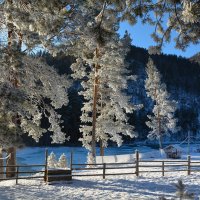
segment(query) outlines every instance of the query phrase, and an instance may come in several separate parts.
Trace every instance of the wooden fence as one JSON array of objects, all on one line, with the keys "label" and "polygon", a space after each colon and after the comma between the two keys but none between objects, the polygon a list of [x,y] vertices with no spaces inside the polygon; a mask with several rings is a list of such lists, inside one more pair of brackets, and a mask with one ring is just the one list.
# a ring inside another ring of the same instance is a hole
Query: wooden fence
[{"label": "wooden fence", "polygon": [[[139,153],[140,152],[136,151],[136,161],[135,159],[136,165],[136,176],[138,176],[142,173],[157,173],[157,172],[162,174],[162,176],[164,176],[166,172],[186,172],[187,175],[190,175],[192,171],[193,172],[200,172],[200,160],[196,161],[192,161],[190,155],[187,156],[187,160],[175,160],[177,159],[171,160],[143,160],[139,159]],[[144,169],[145,167],[145,171]],[[154,170],[151,170],[152,169]]]},{"label": "wooden fence", "polygon": [[[83,176],[102,176],[104,180],[106,176],[115,175],[131,175],[136,174],[135,171],[135,163],[104,163],[100,164],[72,164],[72,169],[71,167],[72,173],[72,177]],[[132,172],[116,172],[118,173],[112,172],[105,172],[108,170],[118,170],[121,169],[131,169]],[[95,171],[95,173],[87,173],[91,171]],[[82,166],[83,167],[80,167],[78,166]],[[82,172],[84,173],[81,173]]]},{"label": "wooden fence", "polygon": [[[35,174],[40,173],[44,173],[45,175],[45,169],[44,171],[45,165],[39,165],[37,164],[33,165],[10,165],[8,166],[7,164],[7,167],[13,167],[17,170],[14,172],[15,176],[6,178],[1,176],[0,181],[7,180],[11,180],[15,179],[16,180],[16,184],[18,184],[18,180],[21,179],[33,179],[44,178],[44,175],[32,176]],[[6,175],[6,173],[13,173],[13,171],[11,172],[6,171],[8,172],[0,172],[0,174]],[[28,168],[38,168],[35,170],[25,170]],[[5,166],[0,166],[1,168],[5,168]],[[42,167],[42,169],[38,170],[39,167]],[[29,177],[28,175],[29,173]]]},{"label": "wooden fence", "polygon": [[[70,161],[70,165],[68,174],[62,174],[66,177],[69,177],[65,180],[70,180],[74,177],[82,177],[97,176],[101,176],[104,180],[107,176],[130,175],[134,175],[139,176],[143,173],[161,173],[162,177],[168,172],[186,172],[186,175],[190,175],[193,172],[200,172],[200,161],[192,161],[189,155],[186,160],[143,160],[139,158],[139,152],[136,150],[135,159],[133,162],[125,163],[99,163],[93,164],[77,163],[73,163],[73,155],[71,152]],[[15,177],[9,178],[0,178],[0,180],[10,180],[15,179],[17,185],[19,179],[33,179],[40,178],[44,179],[44,181],[48,182],[48,174],[52,175],[52,171],[50,174],[49,171],[47,161],[48,152],[46,152],[45,160],[45,164],[41,165],[21,165],[11,166],[16,168]],[[35,170],[21,170],[27,168],[38,168]],[[26,176],[29,174],[35,174],[36,176],[30,175],[32,176]],[[6,172],[1,172],[0,174],[6,174]],[[37,170],[40,166],[41,170]],[[38,176],[37,173],[41,173]]]},{"label": "wooden fence", "polygon": [[[139,176],[143,174],[141,173],[161,173],[162,177],[163,175],[164,177],[167,172],[186,172],[186,175],[190,175],[193,172],[200,172],[200,160],[196,161],[192,161],[190,156],[187,157],[187,160],[175,160],[177,159],[169,160],[143,160],[139,158],[139,153],[137,150],[135,154],[135,158],[134,162],[126,163],[103,163],[97,164],[78,164],[72,163],[73,159],[71,154],[71,165],[70,167],[72,171],[72,177],[79,176],[102,176],[104,180],[106,176],[114,175],[131,175],[136,174],[134,175]],[[129,172],[114,172],[114,170],[118,170],[119,171],[121,169],[129,170]],[[96,172],[97,173],[88,173],[92,170]],[[109,170],[113,170],[113,172],[106,172]]]}]

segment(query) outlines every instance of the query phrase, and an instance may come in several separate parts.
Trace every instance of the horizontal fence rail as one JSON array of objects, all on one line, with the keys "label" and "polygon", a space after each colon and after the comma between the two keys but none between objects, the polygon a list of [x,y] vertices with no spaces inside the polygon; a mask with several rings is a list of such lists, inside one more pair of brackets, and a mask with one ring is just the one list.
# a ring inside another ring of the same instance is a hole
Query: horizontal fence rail
[{"label": "horizontal fence rail", "polygon": [[[32,165],[14,165],[0,166],[0,168],[12,167],[16,170],[14,171],[6,171],[0,172],[0,181],[7,180],[16,180],[16,184],[18,184],[18,180],[21,179],[33,179],[44,178],[45,169],[38,169],[32,170],[28,169],[27,171],[27,168],[31,168],[40,167],[45,168],[45,165],[43,164],[34,164]],[[11,177],[7,175],[11,173],[13,174],[15,174]],[[41,173],[41,175],[36,175],[37,173]],[[28,177],[28,174],[32,174],[30,175]],[[32,175],[35,174],[35,176]],[[22,170],[23,169],[25,170]],[[9,177],[6,177],[7,176]]]},{"label": "horizontal fence rail", "polygon": [[[120,175],[131,175],[135,174],[135,162],[131,163],[104,163],[88,164],[84,164],[74,163],[76,164],[71,163],[72,177],[75,176],[80,176],[78,177],[84,176],[82,177],[91,176],[102,176],[104,180],[106,176],[108,176],[113,175],[111,176]],[[107,170],[118,170],[120,169],[132,169],[132,172],[115,172],[109,173],[105,171]],[[98,172],[100,169],[100,173],[96,173],[90,174],[92,173],[87,174],[81,173],[84,172],[94,171]],[[85,168],[81,167],[74,167],[77,166],[86,166]],[[80,171],[80,173],[76,172],[79,171]],[[130,166],[131,165],[133,166]]]},{"label": "horizontal fence rail", "polygon": [[[17,185],[19,179],[36,179],[40,178],[47,182],[52,181],[55,177],[58,181],[60,176],[60,181],[71,180],[75,177],[95,177],[99,176],[104,179],[108,176],[131,175],[139,176],[145,173],[161,173],[162,176],[169,172],[183,172],[189,175],[192,173],[200,172],[200,161],[196,160],[192,160],[189,155],[186,160],[149,160],[145,159],[145,160],[140,159],[140,156],[137,150],[135,154],[135,158],[133,162],[121,163],[97,163],[93,164],[79,163],[73,163],[73,155],[71,152],[70,160],[69,169],[61,170],[63,169],[57,169],[53,170],[48,168],[48,164],[47,160],[48,152],[46,152],[45,157],[45,164],[20,165],[16,165],[0,166],[0,170],[1,168],[5,169],[7,167],[14,167],[15,171],[8,171],[4,172],[0,171],[0,181],[7,180],[16,180]],[[15,175],[14,176],[5,178],[4,176],[10,173]],[[35,170],[32,169],[35,168]]]},{"label": "horizontal fence rail", "polygon": [[[72,163],[73,158],[72,160],[71,158],[71,163],[72,177],[75,176],[101,176],[104,178],[107,176],[111,175],[115,175],[136,174],[134,175],[139,176],[143,173],[161,173],[164,177],[166,172],[186,172],[188,176],[189,175],[193,172],[200,172],[200,161],[192,161],[190,156],[187,157],[187,160],[174,160],[176,159],[170,160],[141,160],[138,151],[136,151],[135,155],[135,159],[133,162],[123,163],[102,163],[90,164]],[[133,169],[132,172],[106,172],[109,170],[119,170],[121,169]],[[96,173],[88,173],[91,171],[96,171]],[[72,159],[72,154],[71,157]]]}]

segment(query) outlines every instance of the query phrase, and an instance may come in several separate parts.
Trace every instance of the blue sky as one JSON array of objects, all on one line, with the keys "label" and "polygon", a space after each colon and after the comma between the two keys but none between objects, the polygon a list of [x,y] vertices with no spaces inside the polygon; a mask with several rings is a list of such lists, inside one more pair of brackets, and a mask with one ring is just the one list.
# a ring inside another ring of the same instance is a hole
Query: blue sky
[{"label": "blue sky", "polygon": [[[150,35],[153,31],[154,29],[153,27],[148,25],[144,25],[139,22],[135,25],[134,26],[130,26],[127,22],[123,22],[120,26],[120,30],[119,31],[120,35],[123,35],[126,29],[131,35],[133,45],[140,47],[146,48],[146,49],[150,46],[155,45],[155,43],[151,37]],[[184,52],[178,49],[175,49],[173,39],[173,37],[170,43],[166,43],[163,49],[163,53],[168,54],[174,54],[178,56],[181,56],[189,58],[190,57],[199,52],[200,52],[200,44],[196,45],[190,45]]]}]

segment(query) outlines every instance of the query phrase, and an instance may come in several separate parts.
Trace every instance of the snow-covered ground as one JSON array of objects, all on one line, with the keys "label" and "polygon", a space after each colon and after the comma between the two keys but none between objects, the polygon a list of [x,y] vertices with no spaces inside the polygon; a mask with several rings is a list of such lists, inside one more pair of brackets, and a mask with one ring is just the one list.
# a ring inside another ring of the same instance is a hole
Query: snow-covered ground
[{"label": "snow-covered ground", "polygon": [[[15,185],[15,181],[4,181],[0,182],[0,200],[64,200],[68,199],[77,200],[91,200],[95,199],[110,200],[116,199],[131,200],[155,200],[164,195],[168,200],[175,196],[175,188],[174,184],[177,183],[178,179],[182,179],[184,184],[187,186],[188,191],[194,193],[196,197],[195,199],[200,199],[200,172],[193,173],[189,176],[186,175],[187,172],[166,172],[163,178],[160,173],[150,173],[146,172],[141,174],[138,178],[134,175],[128,175],[106,176],[106,180],[101,177],[74,177],[72,181],[68,182],[64,182],[47,184],[42,181],[44,180],[19,180],[19,185]],[[22,164],[44,164],[44,148],[27,148],[18,151],[18,162]],[[73,149],[75,157],[74,158],[75,162],[81,162],[85,161],[86,152],[83,148],[75,147]],[[50,148],[50,152],[53,150],[58,157],[63,152],[69,155],[71,148],[68,147]],[[140,152],[143,151],[143,155],[158,155],[154,150],[147,147],[141,147]],[[134,153],[135,147],[125,147],[124,150],[120,151],[120,154]],[[195,150],[190,153],[193,159],[200,160],[200,153],[194,153]],[[119,154],[116,149],[112,149],[108,154]],[[134,172],[134,169],[126,169],[125,172]],[[122,172],[122,170],[114,170],[115,173]],[[186,155],[182,158],[185,159]],[[88,173],[86,170],[84,173]]]},{"label": "snow-covered ground", "polygon": [[189,191],[194,193],[197,200],[200,195],[200,174],[185,176],[177,174],[169,174],[165,177],[161,177],[161,175],[151,174],[136,178],[134,175],[126,176],[110,177],[103,180],[101,177],[97,178],[86,177],[82,178],[77,178],[69,182],[58,183],[50,184],[46,184],[42,181],[36,180],[20,180],[19,185],[15,185],[15,181],[6,181],[0,182],[0,199],[3,200],[64,200],[68,199],[75,200],[93,200],[91,199],[108,200],[120,199],[127,200],[144,200],[142,199],[151,200],[155,200],[160,198],[163,194],[169,199],[174,196],[175,192],[175,188],[173,184],[177,183],[177,179],[181,178]]}]

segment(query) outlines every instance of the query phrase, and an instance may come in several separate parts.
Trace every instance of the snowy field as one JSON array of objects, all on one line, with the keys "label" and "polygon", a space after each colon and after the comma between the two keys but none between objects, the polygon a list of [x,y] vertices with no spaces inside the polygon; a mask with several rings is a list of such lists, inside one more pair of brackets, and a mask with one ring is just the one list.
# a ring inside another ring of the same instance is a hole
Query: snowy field
[{"label": "snowy field", "polygon": [[[177,183],[178,179],[182,179],[189,192],[195,193],[195,200],[200,198],[200,172],[193,173],[189,176],[186,176],[186,172],[166,172],[165,177],[161,177],[161,173],[150,173],[146,172],[137,177],[134,175],[107,176],[105,180],[100,177],[74,177],[72,181],[68,182],[46,184],[41,180],[19,180],[19,185],[15,185],[15,181],[4,181],[0,182],[0,200],[64,200],[68,199],[77,200],[94,200],[92,199],[107,200],[119,199],[128,200],[144,200],[142,199],[151,200],[156,200],[163,195],[168,199],[170,199],[175,196],[175,192],[176,190],[174,184]],[[25,164],[44,164],[44,148],[26,148],[18,151],[18,163]],[[77,147],[71,148],[69,147],[50,148],[49,151],[54,151],[57,156],[64,152],[69,155],[72,148],[75,155],[74,160],[82,162],[86,161],[86,152],[83,148]],[[121,150],[113,148],[109,149],[107,153],[111,155],[118,154],[125,154],[135,152],[136,147],[125,147]],[[157,155],[155,150],[151,149],[148,147],[141,147],[140,152],[143,152],[143,155]],[[196,160],[200,160],[200,153],[195,153],[192,149],[191,156]],[[119,172],[115,169],[115,173]],[[133,171],[135,169],[128,169]],[[182,158],[185,159],[186,155]],[[122,170],[118,171],[122,173]]]},{"label": "snowy field", "polygon": [[171,197],[174,197],[175,190],[174,183],[177,183],[178,178],[181,178],[189,191],[194,193],[197,200],[200,196],[200,174],[196,175],[184,176],[184,175],[168,173],[167,177],[161,177],[161,175],[155,174],[146,175],[137,178],[133,175],[127,176],[110,177],[103,180],[101,177],[97,178],[92,178],[88,177],[82,178],[77,178],[69,182],[58,183],[50,184],[46,184],[42,181],[36,180],[19,180],[19,185],[15,185],[15,181],[6,181],[0,182],[0,199],[3,200],[64,200],[68,199],[77,200],[83,200],[87,199],[92,200],[92,199],[107,200],[123,199],[124,200],[141,200],[145,199],[150,200],[154,200],[158,199],[164,194],[167,199],[171,199]]}]

